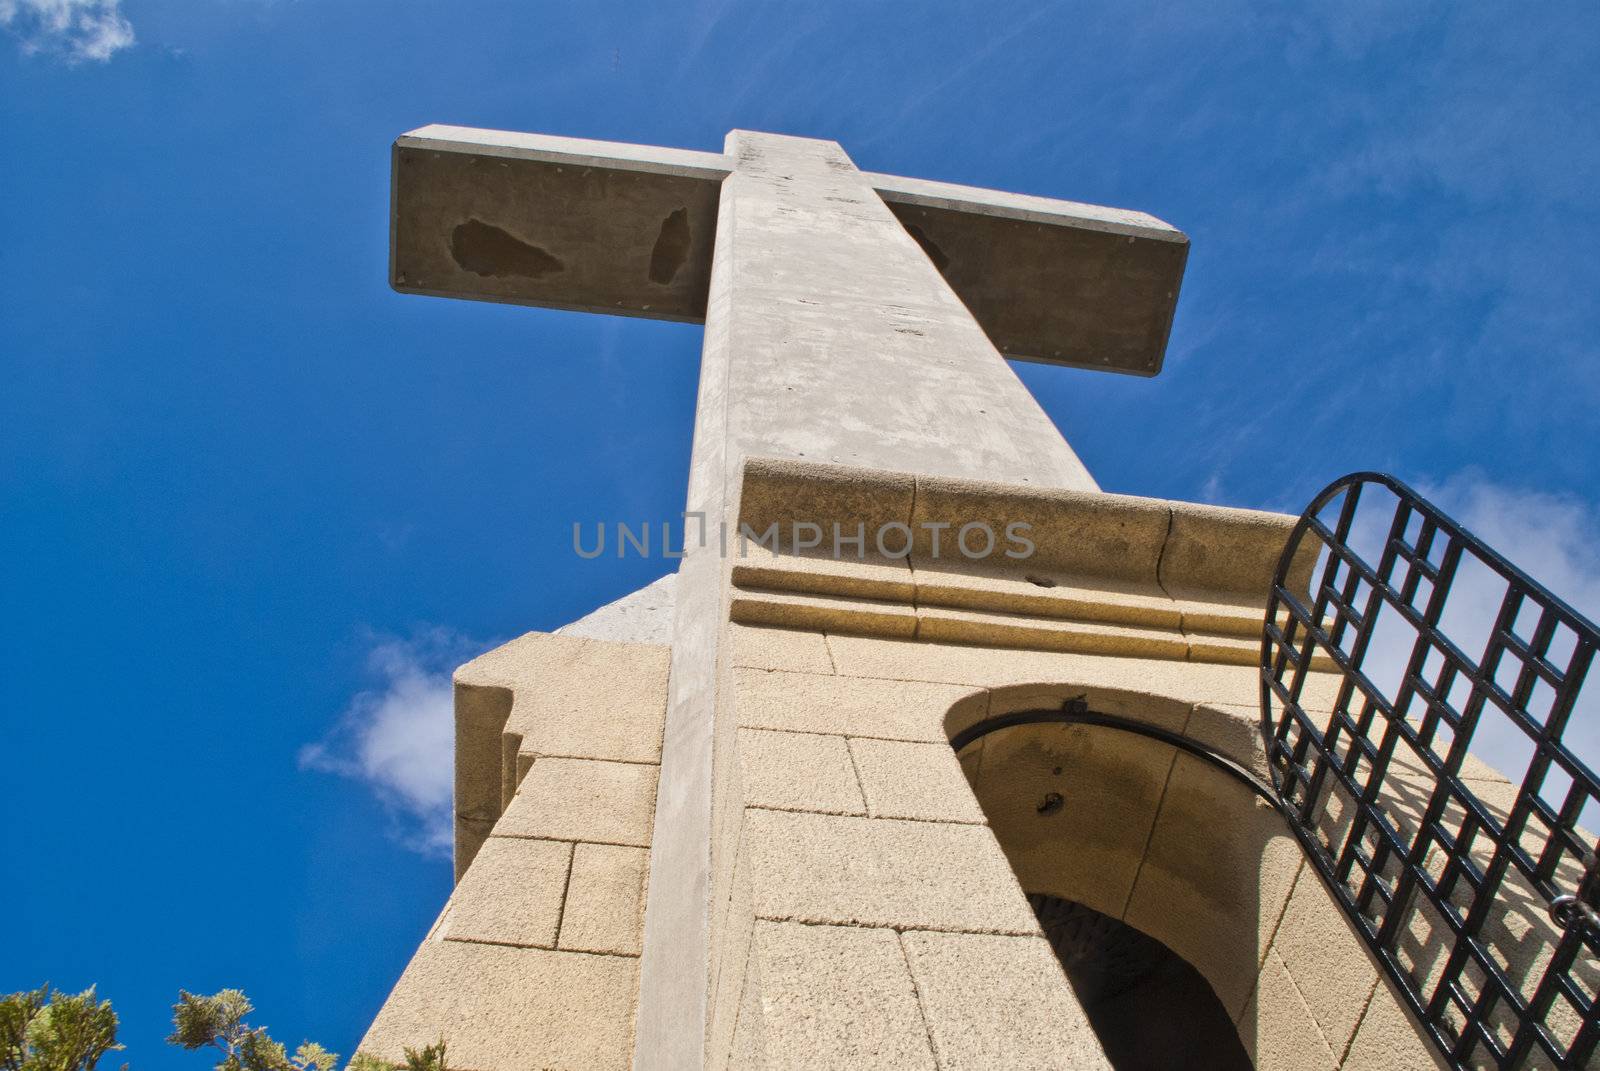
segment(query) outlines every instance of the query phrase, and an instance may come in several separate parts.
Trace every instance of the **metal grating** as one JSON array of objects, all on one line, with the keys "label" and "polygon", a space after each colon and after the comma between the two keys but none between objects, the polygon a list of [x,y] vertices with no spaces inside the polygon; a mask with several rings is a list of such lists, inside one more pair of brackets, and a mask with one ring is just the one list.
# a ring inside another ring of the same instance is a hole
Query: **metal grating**
[{"label": "metal grating", "polygon": [[[1324,881],[1446,1060],[1453,1068],[1586,1068],[1600,1040],[1600,873],[1594,829],[1600,816],[1600,780],[1574,749],[1579,739],[1600,740],[1600,713],[1581,691],[1600,641],[1596,627],[1405,485],[1386,475],[1362,472],[1334,482],[1311,503],[1289,539],[1269,599],[1261,655],[1262,731],[1279,804]],[[1468,752],[1470,747],[1506,774],[1503,778]]]}]

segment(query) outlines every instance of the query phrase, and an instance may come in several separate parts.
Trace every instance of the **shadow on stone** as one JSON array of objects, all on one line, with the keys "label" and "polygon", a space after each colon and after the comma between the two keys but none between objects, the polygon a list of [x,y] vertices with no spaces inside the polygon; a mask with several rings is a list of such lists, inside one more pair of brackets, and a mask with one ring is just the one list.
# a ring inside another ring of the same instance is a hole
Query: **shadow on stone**
[{"label": "shadow on stone", "polygon": [[1249,1071],[1253,1066],[1221,1001],[1195,968],[1158,941],[1116,919],[1078,903],[1045,894],[1030,894],[1028,899],[1112,1066],[1119,1071],[1142,1071],[1183,1067],[1192,1071]]}]

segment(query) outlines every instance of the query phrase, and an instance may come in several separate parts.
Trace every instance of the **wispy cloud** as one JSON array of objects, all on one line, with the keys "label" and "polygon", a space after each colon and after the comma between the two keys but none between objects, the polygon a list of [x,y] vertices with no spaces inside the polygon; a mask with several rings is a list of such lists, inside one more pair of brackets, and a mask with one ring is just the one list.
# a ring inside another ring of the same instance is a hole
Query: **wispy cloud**
[{"label": "wispy cloud", "polygon": [[1486,542],[1589,618],[1600,618],[1600,552],[1593,537],[1600,528],[1600,517],[1591,505],[1575,497],[1500,486],[1469,470],[1441,483],[1423,485],[1420,490]]},{"label": "wispy cloud", "polygon": [[[1591,505],[1571,497],[1499,486],[1468,472],[1422,491],[1480,538],[1591,620],[1600,619],[1600,555],[1593,538],[1600,529],[1600,517]],[[1487,719],[1474,738],[1474,751],[1509,777],[1520,778],[1534,751],[1528,739],[1502,718]],[[1463,600],[1452,599],[1459,629],[1481,645],[1493,623],[1504,587],[1485,569],[1468,576]],[[1600,679],[1595,679],[1581,695],[1563,736],[1569,747],[1592,768],[1600,768]],[[1570,641],[1557,641],[1555,646],[1570,650]],[[1599,815],[1586,813],[1586,820],[1593,822]]]},{"label": "wispy cloud", "polygon": [[[1417,489],[1479,538],[1591,620],[1600,617],[1600,552],[1592,536],[1600,527],[1600,517],[1591,505],[1572,497],[1501,485],[1470,469],[1439,482],[1421,484]],[[1491,570],[1465,555],[1446,601],[1440,624],[1445,634],[1471,658],[1481,658],[1507,590],[1504,581]],[[1530,739],[1506,719],[1488,708],[1472,739],[1472,751],[1513,780],[1521,780],[1534,753]],[[1416,634],[1392,613],[1379,613],[1367,662],[1368,675],[1391,695],[1398,689]],[[1600,766],[1600,680],[1582,694],[1563,737],[1573,751],[1592,767]],[[1387,531],[1387,518],[1374,514],[1362,530],[1352,532],[1352,546],[1374,563]],[[1560,665],[1571,652],[1571,636],[1552,644],[1551,658]],[[1469,684],[1459,679],[1449,698],[1459,708],[1465,702]],[[1532,622],[1521,620],[1512,629],[1525,636],[1531,633]],[[1514,678],[1503,676],[1500,683],[1508,686]],[[1509,663],[1502,672],[1508,674],[1516,667]],[[1535,702],[1532,713],[1543,715]]]},{"label": "wispy cloud", "polygon": [[[1486,6],[1356,1],[1330,5],[1177,5],[1126,33],[1127,88],[1079,138],[1064,135],[1065,118],[1040,121],[1049,138],[1038,150],[1066,176],[1096,177],[1074,158],[1095,160],[1113,192],[1149,186],[1151,199],[1134,201],[1192,231],[1195,242],[1164,381],[1137,397],[1151,423],[1183,420],[1184,442],[1162,474],[1178,494],[1192,494],[1221,465],[1241,503],[1270,503],[1279,490],[1296,506],[1341,471],[1427,467],[1439,473],[1477,459],[1501,482],[1517,482],[1517,469],[1537,470],[1544,485],[1587,489],[1584,450],[1539,451],[1553,427],[1580,426],[1600,399],[1593,267],[1588,257],[1598,216],[1588,192],[1600,178],[1600,142],[1584,135],[1600,122],[1600,97],[1589,90],[1596,61],[1594,7],[1568,6],[1543,19],[1508,22]],[[1162,158],[1189,188],[1145,180],[1163,169],[1125,153],[1123,178],[1110,172],[1122,143],[1159,128]],[[1244,439],[1227,434],[1280,401],[1288,412]],[[1062,78],[1086,100],[1098,85],[1062,57]],[[1296,437],[1320,446],[1314,457],[1292,448]],[[1217,400],[1209,413],[1192,414],[1200,397]],[[1104,132],[1113,120],[1125,138]]]},{"label": "wispy cloud", "polygon": [[366,783],[396,818],[396,836],[408,847],[427,855],[449,857],[452,842],[453,732],[451,670],[485,647],[448,630],[434,627],[405,638],[376,637],[366,662],[375,686],[355,694],[332,731],[322,741],[303,747],[299,757],[302,768],[332,773]]},{"label": "wispy cloud", "polygon": [[0,26],[19,39],[23,52],[30,54],[39,53],[57,55],[70,62],[93,61],[103,62],[135,43],[133,27],[120,9],[120,0],[0,0]]}]

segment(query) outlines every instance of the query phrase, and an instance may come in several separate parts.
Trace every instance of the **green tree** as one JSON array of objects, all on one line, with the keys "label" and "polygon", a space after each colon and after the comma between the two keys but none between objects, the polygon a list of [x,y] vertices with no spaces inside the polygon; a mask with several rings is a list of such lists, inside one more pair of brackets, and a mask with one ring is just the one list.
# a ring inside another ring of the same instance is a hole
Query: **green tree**
[{"label": "green tree", "polygon": [[[55,992],[48,986],[0,997],[0,1071],[92,1071],[107,1052],[124,1049],[115,1039],[119,1020],[108,1001],[96,1001],[94,986],[77,995]],[[303,1042],[291,1056],[283,1045],[272,1039],[264,1027],[252,1027],[245,1019],[255,1009],[243,992],[229,988],[208,997],[183,991],[173,1009],[173,1031],[167,1042],[188,1050],[215,1049],[219,1056],[215,1071],[333,1071],[340,1058],[316,1043]],[[347,1071],[447,1071],[444,1039],[420,1049],[405,1048],[405,1064],[396,1065],[367,1053],[357,1053]]]},{"label": "green tree", "polygon": [[[166,1040],[189,1051],[212,1047],[222,1054],[215,1071],[333,1071],[339,1057],[316,1043],[304,1042],[291,1057],[284,1046],[271,1038],[265,1027],[252,1027],[244,1020],[254,1009],[243,991],[228,989],[207,997],[180,990],[180,1000],[173,1008],[174,1033]],[[397,1066],[369,1054],[358,1053],[348,1067],[351,1071],[447,1071],[443,1039],[420,1050],[405,1048],[406,1064]]]},{"label": "green tree", "polygon": [[315,1043],[303,1042],[291,1057],[284,1046],[271,1038],[265,1027],[251,1027],[244,1018],[255,1009],[241,990],[226,989],[210,996],[195,995],[180,989],[179,1001],[173,1008],[174,1032],[167,1038],[168,1042],[188,1050],[214,1047],[222,1056],[215,1066],[218,1071],[332,1071],[339,1057]]},{"label": "green tree", "polygon": [[395,1065],[366,1053],[357,1053],[347,1071],[448,1071],[445,1061],[446,1043],[441,1039],[435,1043],[418,1050],[407,1046],[404,1050],[406,1061],[403,1065]]},{"label": "green tree", "polygon": [[108,1001],[97,1001],[94,986],[78,994],[54,993],[48,984],[35,990],[15,993],[0,997],[0,1071],[92,1071],[107,1052],[124,1048],[116,1040],[118,1018]]}]

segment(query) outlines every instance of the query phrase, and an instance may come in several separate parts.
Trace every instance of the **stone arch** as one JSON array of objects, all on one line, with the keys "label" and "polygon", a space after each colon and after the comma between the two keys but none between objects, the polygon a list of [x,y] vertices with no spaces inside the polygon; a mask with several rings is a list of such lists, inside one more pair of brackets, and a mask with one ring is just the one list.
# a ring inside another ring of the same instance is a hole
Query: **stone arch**
[{"label": "stone arch", "polygon": [[[1232,775],[1165,742],[1109,728],[1055,723],[1012,726],[995,730],[963,747],[957,758],[1023,891],[1075,902],[1128,925],[1159,942],[1194,967],[1215,992],[1257,1067],[1343,1066],[1380,982],[1371,958],[1339,914],[1278,811]],[[1158,693],[1072,683],[1027,684],[993,689],[983,716],[957,707],[944,722],[952,738],[982,721],[1023,710],[1059,708],[1066,700],[1082,696],[1091,709],[1175,732],[1264,775],[1253,710],[1202,704]],[[1294,914],[1297,940],[1309,938],[1313,947],[1303,952],[1278,934],[1286,914]],[[1413,1035],[1413,1029],[1402,1015],[1386,1029]]]}]

